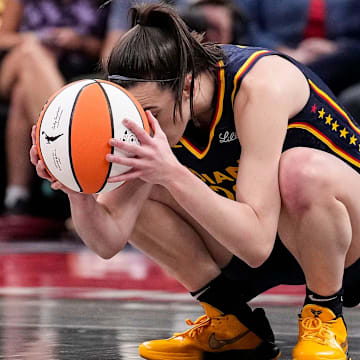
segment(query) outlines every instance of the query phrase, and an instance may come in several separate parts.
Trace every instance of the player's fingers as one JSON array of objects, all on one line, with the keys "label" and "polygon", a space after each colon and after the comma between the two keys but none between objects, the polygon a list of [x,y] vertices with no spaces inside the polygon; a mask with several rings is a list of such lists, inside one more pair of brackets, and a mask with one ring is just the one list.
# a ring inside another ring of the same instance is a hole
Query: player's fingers
[{"label": "player's fingers", "polygon": [[151,138],[149,134],[142,128],[139,126],[134,122],[127,119],[124,119],[123,122],[124,126],[130,130],[137,138],[141,144],[149,144],[151,140]]},{"label": "player's fingers", "polygon": [[33,165],[36,166],[39,160],[39,157],[36,145],[33,144],[30,150],[30,160]]},{"label": "player's fingers", "polygon": [[60,190],[67,194],[75,194],[82,195],[84,194],[77,193],[74,191],[68,188],[64,185],[58,181],[53,181],[51,185],[51,188],[54,190]]},{"label": "player's fingers", "polygon": [[58,181],[53,181],[51,184],[51,188],[54,190],[60,190],[64,192],[65,193],[71,192],[71,190],[67,188],[62,184]]},{"label": "player's fingers", "polygon": [[59,190],[61,187],[61,183],[57,181],[55,181],[51,183],[51,188],[54,190]]},{"label": "player's fingers", "polygon": [[37,164],[36,165],[36,169],[38,176],[51,182],[53,180],[50,175],[49,175],[43,162],[44,161],[38,160]]},{"label": "player's fingers", "polygon": [[31,133],[32,143],[34,145],[36,145],[36,125],[34,125],[33,124]]},{"label": "player's fingers", "polygon": [[106,159],[107,161],[122,165],[131,167],[135,166],[138,160],[139,159],[127,157],[122,157],[115,155],[111,154],[107,154],[106,157]]},{"label": "player's fingers", "polygon": [[145,153],[144,149],[140,146],[136,144],[132,143],[128,143],[128,142],[113,138],[109,140],[110,145],[117,148],[122,151],[136,156],[142,157]]},{"label": "player's fingers", "polygon": [[150,110],[147,110],[146,113],[149,123],[150,126],[154,134],[159,134],[163,133],[163,132],[158,121],[156,117],[154,117],[154,116]]},{"label": "player's fingers", "polygon": [[115,183],[119,182],[128,181],[136,179],[140,177],[141,173],[140,171],[129,171],[123,174],[111,177],[108,178],[108,182],[111,183]]}]

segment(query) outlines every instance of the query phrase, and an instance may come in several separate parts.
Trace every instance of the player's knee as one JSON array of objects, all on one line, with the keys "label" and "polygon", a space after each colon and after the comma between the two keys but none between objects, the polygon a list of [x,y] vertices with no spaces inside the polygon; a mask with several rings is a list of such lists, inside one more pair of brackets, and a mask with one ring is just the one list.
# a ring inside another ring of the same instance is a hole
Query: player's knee
[{"label": "player's knee", "polygon": [[282,156],[280,163],[279,178],[280,191],[283,205],[289,212],[297,214],[302,213],[310,209],[313,204],[321,198],[321,194],[324,194],[328,188],[328,181],[326,175],[326,169],[322,166],[321,155],[309,149],[303,148],[295,148],[285,152]]}]

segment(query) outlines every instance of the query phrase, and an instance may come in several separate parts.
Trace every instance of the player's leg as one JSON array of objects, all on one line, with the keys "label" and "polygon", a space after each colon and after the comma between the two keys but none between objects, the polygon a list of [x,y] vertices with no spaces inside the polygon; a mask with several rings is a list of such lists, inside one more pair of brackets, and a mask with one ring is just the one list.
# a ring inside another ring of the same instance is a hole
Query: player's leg
[{"label": "player's leg", "polygon": [[229,359],[233,356],[245,356],[249,355],[264,359],[274,359],[280,351],[274,344],[273,334],[263,311],[259,309],[253,312],[243,299],[242,291],[238,287],[238,282],[230,280],[221,273],[220,266],[230,261],[232,255],[212,238],[178,206],[165,190],[158,187],[152,195],[152,199],[147,201],[139,217],[136,229],[130,242],[140,249],[182,283],[204,307],[206,315],[200,318],[194,323],[188,323],[195,326],[192,329],[168,340],[156,340],[145,343],[140,346],[140,354],[147,359],[203,359],[221,351],[220,359]]},{"label": "player's leg", "polygon": [[360,271],[360,258],[355,263],[345,268],[343,284],[344,295],[343,296],[343,303],[344,307],[354,307],[360,304],[360,275],[359,277]]},{"label": "player's leg", "polygon": [[138,223],[131,239],[131,244],[138,248],[162,267],[168,273],[174,277],[190,291],[194,291],[206,284],[209,280],[218,276],[221,272],[219,267],[210,254],[200,236],[186,221],[175,213],[171,208],[157,201],[149,200],[145,204],[143,209],[139,216]]},{"label": "player's leg", "polygon": [[268,259],[258,268],[251,268],[242,260],[234,256],[229,265],[222,269],[223,273],[230,278],[239,281],[244,292],[244,300],[249,301],[257,296],[274,287],[282,284],[287,285],[301,285],[305,284],[305,279],[304,274],[298,262],[284,245],[277,235],[273,249]]},{"label": "player's leg", "polygon": [[305,275],[307,286],[307,294],[300,322],[299,342],[294,351],[294,359],[299,360],[336,359],[347,360],[347,336],[342,317],[342,288],[344,268],[354,263],[360,256],[360,203],[357,195],[360,191],[360,175],[344,162],[332,155],[318,150],[306,148],[295,148],[283,153],[280,168],[280,186],[283,205],[279,225],[279,233],[282,240],[301,265]]}]

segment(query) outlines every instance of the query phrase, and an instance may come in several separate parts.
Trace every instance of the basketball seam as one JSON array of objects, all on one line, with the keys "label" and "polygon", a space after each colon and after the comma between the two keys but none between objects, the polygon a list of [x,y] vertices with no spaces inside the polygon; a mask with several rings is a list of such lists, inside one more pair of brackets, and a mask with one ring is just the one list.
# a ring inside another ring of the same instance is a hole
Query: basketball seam
[{"label": "basketball seam", "polygon": [[120,89],[123,93],[123,94],[127,96],[134,105],[136,109],[136,110],[140,116],[141,122],[142,120],[143,129],[145,130],[146,128],[143,117],[140,110],[139,111],[139,106],[142,108],[140,103],[139,103],[135,97],[133,98],[129,95],[128,90],[124,88],[117,84],[110,81],[104,80],[94,80],[102,83],[107,84],[116,88]]},{"label": "basketball seam", "polygon": [[145,128],[144,122],[142,116],[142,115],[139,110],[136,103],[133,100],[127,93],[128,92],[123,91],[123,94],[125,94],[131,102],[132,103],[133,103],[136,109],[136,111],[137,111],[142,122],[143,128],[144,130]]},{"label": "basketball seam", "polygon": [[[101,89],[103,93],[105,98],[108,105],[108,109],[110,116],[111,125],[111,129],[112,139],[114,136],[114,126],[113,115],[110,101],[107,94],[105,90],[99,81],[95,80],[94,80],[99,86]],[[112,164],[110,161],[108,171],[106,175],[105,180],[103,184],[100,188],[96,193],[97,193],[103,190],[107,183],[107,180],[111,172],[112,168]],[[111,154],[115,153],[114,152],[114,148],[112,145],[111,150]]]},{"label": "basketball seam", "polygon": [[85,85],[81,88],[77,94],[73,104],[73,106],[70,117],[69,124],[69,129],[68,144],[69,148],[68,153],[69,151],[69,156],[70,164],[73,176],[80,190],[79,192],[83,192],[83,189],[79,182],[79,181],[76,175],[72,158],[71,136],[72,127],[73,117],[78,99],[79,99],[80,95],[87,86],[94,84],[94,82],[92,82]]}]

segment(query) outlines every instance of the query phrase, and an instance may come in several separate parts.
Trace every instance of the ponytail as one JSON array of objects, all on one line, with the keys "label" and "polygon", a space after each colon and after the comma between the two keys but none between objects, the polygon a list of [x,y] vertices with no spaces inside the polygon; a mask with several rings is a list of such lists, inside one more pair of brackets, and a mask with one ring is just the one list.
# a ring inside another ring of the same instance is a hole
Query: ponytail
[{"label": "ponytail", "polygon": [[216,44],[202,44],[200,35],[189,31],[187,27],[171,6],[164,3],[152,3],[133,6],[130,11],[132,27],[119,41],[112,51],[108,60],[106,71],[109,79],[128,89],[141,81],[155,81],[161,86],[170,88],[175,94],[174,115],[177,108],[181,111],[182,94],[186,76],[191,73],[192,77],[190,92],[190,109],[192,117],[194,117],[193,106],[193,97],[194,79],[200,72],[207,71],[216,74],[218,62],[224,58],[223,50]]}]

